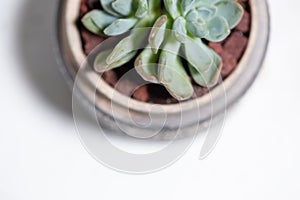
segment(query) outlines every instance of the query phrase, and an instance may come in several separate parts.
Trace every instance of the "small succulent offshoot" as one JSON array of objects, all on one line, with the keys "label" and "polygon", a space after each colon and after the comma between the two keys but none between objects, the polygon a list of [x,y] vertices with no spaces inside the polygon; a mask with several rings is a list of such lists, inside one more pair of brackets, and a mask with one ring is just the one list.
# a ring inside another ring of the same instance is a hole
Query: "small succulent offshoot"
[{"label": "small succulent offshoot", "polygon": [[[222,65],[222,60],[215,52],[203,43],[203,39],[213,42],[220,42],[230,35],[230,30],[236,26],[241,20],[243,13],[243,7],[235,0],[162,0],[121,0],[100,0],[103,10],[93,10],[87,13],[82,19],[84,26],[92,33],[103,36],[117,36],[134,29],[152,27],[149,33],[134,31],[124,38],[114,48],[100,52],[95,61],[94,66],[95,70],[101,73],[121,66],[135,58],[135,67],[140,76],[147,81],[164,85],[171,95],[179,100],[185,100],[190,98],[193,94],[193,88],[187,69],[196,83],[204,87],[211,87],[217,84],[219,78]],[[147,39],[147,44],[138,56],[139,45]],[[185,68],[183,60],[189,65]],[[184,56],[179,56],[182,51]]]}]

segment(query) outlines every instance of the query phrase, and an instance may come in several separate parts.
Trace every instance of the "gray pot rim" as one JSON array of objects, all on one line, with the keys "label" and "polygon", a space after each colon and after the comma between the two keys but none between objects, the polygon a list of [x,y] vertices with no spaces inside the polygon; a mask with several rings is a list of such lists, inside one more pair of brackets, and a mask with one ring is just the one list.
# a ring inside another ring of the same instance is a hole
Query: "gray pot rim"
[{"label": "gray pot rim", "polygon": [[[96,105],[98,112],[111,116],[111,107],[109,106],[112,102],[116,106],[119,111],[117,119],[132,126],[132,122],[127,120],[128,113],[128,109],[134,114],[140,117],[148,118],[149,112],[153,112],[159,120],[160,115],[167,113],[170,118],[176,118],[184,116],[190,118],[194,115],[193,110],[197,104],[202,111],[201,118],[194,121],[198,123],[203,123],[222,112],[233,104],[242,97],[253,83],[261,68],[266,52],[269,40],[270,28],[270,20],[267,0],[249,0],[251,5],[251,11],[252,15],[251,24],[251,30],[247,48],[235,71],[223,82],[223,86],[218,86],[211,91],[210,94],[199,98],[178,104],[166,105],[158,105],[164,109],[164,113],[151,111],[153,104],[145,103],[130,99],[131,105],[124,105],[124,100],[130,98],[116,92],[118,98],[111,100],[107,95],[107,91],[100,91],[100,95],[96,97],[96,102],[90,98],[90,93],[94,91],[92,86],[90,91],[81,90],[84,99]],[[66,10],[67,4],[71,1],[74,5],[74,0],[60,0],[58,6],[56,17],[54,50],[61,69],[69,85],[73,87],[77,67],[77,70],[82,62],[78,61],[84,59],[83,52],[79,55],[74,55],[70,50],[70,44],[66,44],[70,33],[66,33],[66,27],[71,26],[76,26],[76,19],[66,20]],[[167,127],[172,129],[178,126],[171,120]],[[187,120],[183,126],[189,126],[194,123],[193,120]],[[215,101],[214,105],[217,105],[213,111],[210,110],[211,101]],[[227,96],[221,95],[223,87]],[[107,85],[106,89],[111,91],[115,91]],[[77,40],[80,32],[72,32],[72,34],[77,34]],[[75,48],[82,50],[78,45]],[[76,13],[79,14],[79,8]],[[75,0],[79,2],[81,0]]]}]

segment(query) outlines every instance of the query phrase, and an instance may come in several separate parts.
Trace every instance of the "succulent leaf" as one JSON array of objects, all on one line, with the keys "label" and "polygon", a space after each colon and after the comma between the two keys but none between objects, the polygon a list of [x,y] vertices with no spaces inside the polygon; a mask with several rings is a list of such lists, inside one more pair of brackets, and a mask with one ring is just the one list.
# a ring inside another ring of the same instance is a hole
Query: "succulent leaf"
[{"label": "succulent leaf", "polygon": [[112,8],[118,13],[121,15],[126,16],[130,15],[132,12],[133,4],[134,0],[115,0],[112,4]]},{"label": "succulent leaf", "polygon": [[145,17],[149,9],[149,8],[147,0],[138,0],[138,8],[135,14],[135,15],[137,18],[141,18]]},{"label": "succulent leaf", "polygon": [[108,13],[114,16],[119,17],[121,16],[117,13],[117,11],[116,13],[112,7],[112,3],[116,0],[100,0],[100,2],[102,6],[103,9]]},{"label": "succulent leaf", "polygon": [[[221,1],[219,0],[199,0],[197,5],[199,6],[208,5],[214,5],[215,3]],[[233,0],[227,0],[230,1],[235,1]]]},{"label": "succulent leaf", "polygon": [[137,20],[136,18],[129,18],[125,19],[118,19],[116,20],[110,25],[104,29],[104,33],[109,36],[115,36],[120,35],[128,31],[129,30],[136,24]]},{"label": "succulent leaf", "polygon": [[150,46],[147,46],[141,53],[137,58],[135,61],[135,69],[144,80],[154,83],[158,83],[158,76],[157,71],[158,67],[157,64],[158,58],[158,54],[154,54],[151,49]]},{"label": "succulent leaf", "polygon": [[185,100],[190,98],[193,94],[193,88],[188,75],[185,70],[181,60],[179,56],[178,56],[181,45],[181,43],[176,40],[172,37],[169,37],[168,41],[162,51],[160,55],[159,64],[159,80],[165,87],[173,97],[179,100]]},{"label": "succulent leaf", "polygon": [[183,17],[179,17],[174,21],[173,26],[173,32],[172,30],[173,35],[176,39],[178,41],[182,43],[184,43],[186,41],[187,35],[186,25],[186,21]]},{"label": "succulent leaf", "polygon": [[105,50],[101,52],[100,52],[97,56],[94,62],[94,67],[95,71],[99,72],[100,73],[105,72],[105,71],[119,67],[125,64],[131,60],[133,58],[134,58],[137,52],[138,51],[134,51],[127,54],[127,55],[115,62],[110,64],[107,64],[105,61],[107,57],[112,51],[113,50]]},{"label": "succulent leaf", "polygon": [[164,5],[167,11],[172,18],[175,19],[181,15],[179,9],[179,0],[164,0]]},{"label": "succulent leaf", "polygon": [[209,33],[209,32],[206,27],[206,23],[203,20],[199,19],[196,21],[188,21],[187,24],[187,29],[193,36],[197,37],[202,38],[206,37]]},{"label": "succulent leaf", "polygon": [[183,16],[185,16],[191,9],[195,7],[195,6],[198,2],[200,0],[181,0],[181,8]]},{"label": "succulent leaf", "polygon": [[168,20],[167,16],[166,15],[162,15],[164,16],[159,17],[153,26],[153,27],[150,33],[149,38],[148,40],[154,54],[158,54],[157,53],[160,47],[164,40],[165,36],[165,30],[167,26]]},{"label": "succulent leaf", "polygon": [[152,27],[155,21],[159,16],[157,13],[149,13],[146,17],[139,19],[138,20],[138,21],[135,26],[135,28],[139,28]]},{"label": "succulent leaf", "polygon": [[221,58],[214,52],[210,50],[214,61],[210,68],[205,71],[199,71],[193,66],[189,64],[189,69],[191,74],[194,81],[201,86],[206,87],[211,87],[215,85],[219,79],[221,70],[222,64]]},{"label": "succulent leaf", "polygon": [[183,46],[184,47],[185,57],[189,63],[197,69],[197,71],[205,71],[209,69],[212,65],[214,61],[211,54],[209,50],[203,43],[201,40],[202,39],[196,38],[195,39],[189,38]]},{"label": "succulent leaf", "polygon": [[188,21],[197,21],[198,17],[199,19],[198,12],[194,9],[192,10],[186,15],[185,19]]},{"label": "succulent leaf", "polygon": [[144,48],[143,43],[144,38],[145,40],[146,34],[145,36],[145,31],[141,30],[137,30],[132,33],[127,37],[121,40],[115,47],[111,53],[107,58],[106,60],[107,64],[111,64],[116,62],[125,56],[129,53],[136,50]]},{"label": "succulent leaf", "polygon": [[92,10],[83,17],[81,21],[85,27],[86,28],[91,32],[97,34],[103,34],[103,29],[117,19],[117,18],[106,13],[102,11],[98,10]]},{"label": "succulent leaf", "polygon": [[235,27],[238,24],[242,17],[244,12],[242,6],[235,1],[229,1],[224,0],[217,3],[216,2],[217,11],[217,15],[222,17],[226,19],[229,25],[230,30],[231,29]]},{"label": "succulent leaf", "polygon": [[228,24],[226,20],[222,17],[215,17],[209,21],[207,25],[207,29],[209,32],[209,34],[205,36],[206,39],[213,42],[219,42],[224,40],[230,33],[230,29]]},{"label": "succulent leaf", "polygon": [[204,7],[197,8],[197,12],[199,17],[205,21],[209,21],[214,15],[215,17],[215,15],[217,11],[216,7],[202,6]]}]

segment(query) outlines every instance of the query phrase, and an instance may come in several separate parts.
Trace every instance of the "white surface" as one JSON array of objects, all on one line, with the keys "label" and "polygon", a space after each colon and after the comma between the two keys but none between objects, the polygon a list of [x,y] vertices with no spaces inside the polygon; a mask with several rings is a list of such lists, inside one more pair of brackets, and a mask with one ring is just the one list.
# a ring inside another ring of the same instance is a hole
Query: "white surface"
[{"label": "white surface", "polygon": [[52,20],[55,1],[37,0],[11,0],[2,2],[0,41],[0,52],[2,64],[0,68],[0,88],[2,92],[0,100],[1,119],[0,134],[0,199],[10,200],[67,199],[77,200],[82,199],[181,199],[185,198],[213,200],[222,199],[277,200],[281,199],[298,200],[300,196],[299,190],[300,168],[300,133],[299,129],[300,95],[300,77],[299,55],[300,49],[299,2],[295,0],[277,1],[270,1],[272,24],[271,42],[264,68],[253,86],[243,99],[229,112],[222,138],[213,153],[202,162],[197,159],[200,149],[196,142],[183,158],[169,168],[154,174],[138,176],[121,174],[104,167],[97,162],[84,150],[77,137],[71,113],[71,95],[55,64],[51,49]]}]

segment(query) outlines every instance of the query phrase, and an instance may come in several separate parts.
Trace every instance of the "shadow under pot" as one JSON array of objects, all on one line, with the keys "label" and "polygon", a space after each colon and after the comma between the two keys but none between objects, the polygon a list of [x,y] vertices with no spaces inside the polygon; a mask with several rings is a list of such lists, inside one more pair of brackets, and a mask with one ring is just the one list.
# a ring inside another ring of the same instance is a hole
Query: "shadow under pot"
[{"label": "shadow under pot", "polygon": [[[210,34],[196,41],[200,41],[203,46],[208,49],[209,55],[216,55],[214,60],[219,60],[219,69],[213,85],[202,86],[190,68],[195,50],[185,43],[193,32],[193,27],[182,28],[184,23],[187,27],[189,14],[193,17],[191,10],[174,16],[163,13],[157,16],[152,16],[154,25],[158,31],[163,28],[164,16],[170,18],[164,28],[169,28],[173,31],[162,42],[166,46],[174,40],[180,43],[180,48],[185,45],[191,48],[185,48],[186,55],[182,55],[181,64],[183,71],[187,85],[186,90],[180,89],[181,85],[177,87],[176,74],[170,73],[171,84],[162,80],[167,68],[162,71],[163,61],[168,64],[168,58],[173,65],[179,62],[170,59],[170,55],[163,57],[164,47],[159,52],[157,70],[153,81],[150,76],[142,76],[144,71],[138,68],[137,60],[142,57],[143,49],[149,47],[148,40],[145,40],[133,56],[128,56],[127,61],[117,68],[113,67],[109,70],[97,68],[94,63],[98,58],[98,62],[107,64],[109,55],[111,59],[114,49],[106,56],[98,56],[113,45],[117,45],[136,31],[131,29],[132,33],[125,33],[109,38],[105,33],[115,35],[115,31],[111,31],[112,23],[98,34],[92,27],[88,28],[89,23],[94,22],[93,15],[82,24],[82,19],[92,11],[105,11],[105,7],[95,0],[66,0],[59,3],[57,23],[57,55],[63,64],[62,68],[68,82],[73,88],[75,84],[76,91],[82,100],[87,102],[95,108],[100,125],[118,132],[129,132],[133,135],[150,134],[154,131],[158,131],[163,134],[180,132],[187,135],[220,120],[224,117],[226,109],[239,99],[250,87],[260,70],[264,59],[269,37],[269,15],[266,0],[252,0],[238,1],[239,7],[244,10],[237,24],[229,26],[230,30],[222,40],[218,40],[211,29]],[[148,14],[134,21],[152,21],[145,18],[151,18],[151,3],[156,0],[149,0]],[[156,39],[151,41],[149,51],[155,51],[153,46],[159,44]],[[155,33],[160,32],[150,29],[139,34],[143,35]],[[176,13],[170,5],[165,12]],[[226,17],[220,17],[215,21],[215,26]],[[186,6],[182,8],[200,11],[195,8]],[[170,45],[170,51],[177,46]],[[213,6],[220,6],[223,1],[216,1],[221,3]],[[188,88],[192,90],[191,94],[187,92]],[[183,24],[179,19],[186,20]],[[212,78],[205,81],[213,82]],[[200,65],[198,61],[194,65]]]}]

